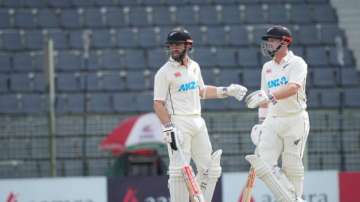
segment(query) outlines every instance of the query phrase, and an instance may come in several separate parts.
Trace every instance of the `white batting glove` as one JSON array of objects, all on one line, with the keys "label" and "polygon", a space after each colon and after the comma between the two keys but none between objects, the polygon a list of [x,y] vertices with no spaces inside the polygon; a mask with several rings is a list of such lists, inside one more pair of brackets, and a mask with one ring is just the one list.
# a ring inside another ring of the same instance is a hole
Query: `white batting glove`
[{"label": "white batting glove", "polygon": [[225,88],[225,90],[224,94],[228,96],[232,96],[236,98],[237,100],[241,101],[243,99],[247,92],[247,88],[241,85],[237,84],[233,84],[229,85],[229,86]]},{"label": "white batting glove", "polygon": [[183,136],[179,130],[175,128],[172,123],[167,123],[169,124],[165,124],[163,130],[163,138],[165,142],[165,143],[169,143],[171,148],[174,150],[177,150],[179,146],[183,144]]},{"label": "white batting glove", "polygon": [[245,99],[246,105],[249,108],[256,108],[263,104],[270,103],[276,104],[278,102],[272,94],[266,94],[266,92],[262,90],[257,90],[248,95]]}]

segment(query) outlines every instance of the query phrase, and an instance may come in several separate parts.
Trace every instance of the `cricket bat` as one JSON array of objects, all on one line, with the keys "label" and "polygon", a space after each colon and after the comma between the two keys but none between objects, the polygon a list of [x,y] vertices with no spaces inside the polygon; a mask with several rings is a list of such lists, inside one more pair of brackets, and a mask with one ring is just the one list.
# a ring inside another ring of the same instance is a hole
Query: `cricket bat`
[{"label": "cricket bat", "polygon": [[[184,154],[181,147],[179,147],[175,146],[177,152],[178,152],[182,162],[183,163],[182,168],[182,174],[184,178],[190,197],[191,202],[205,202],[205,199],[199,185],[196,180],[195,177],[195,175],[191,166],[187,163],[185,159]],[[177,138],[175,134],[172,134],[173,138]],[[168,145],[168,149],[171,154],[171,149]],[[176,142],[178,142],[177,139]]]},{"label": "cricket bat", "polygon": [[242,198],[241,202],[250,202],[251,200],[252,192],[256,176],[255,170],[252,166],[249,171],[248,177],[247,179],[246,186],[242,194]]}]

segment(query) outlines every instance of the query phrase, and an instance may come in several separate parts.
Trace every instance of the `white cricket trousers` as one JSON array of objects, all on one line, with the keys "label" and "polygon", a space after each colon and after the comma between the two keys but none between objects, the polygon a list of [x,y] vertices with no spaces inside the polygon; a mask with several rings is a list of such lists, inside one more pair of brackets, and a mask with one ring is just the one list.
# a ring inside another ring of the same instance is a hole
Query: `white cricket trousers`
[{"label": "white cricket trousers", "polygon": [[[284,117],[274,117],[269,114],[265,120],[263,124],[262,132],[257,150],[258,154],[262,157],[262,159],[270,165],[277,165],[278,160],[281,154],[283,156],[282,161],[282,165],[302,165],[302,159],[307,139],[309,132],[309,119],[307,111],[302,111],[302,112],[292,115]],[[291,157],[289,158],[284,158],[284,154]]]},{"label": "white cricket trousers", "polygon": [[[189,163],[191,158],[194,160],[197,170],[202,169],[207,169],[209,165],[208,165],[211,159],[212,149],[205,121],[200,115],[182,116],[176,115],[171,116],[171,120],[175,127],[183,134],[184,140],[182,147],[187,163]],[[173,151],[174,155],[169,154],[170,160],[169,167],[181,167],[182,163],[178,155]]]}]

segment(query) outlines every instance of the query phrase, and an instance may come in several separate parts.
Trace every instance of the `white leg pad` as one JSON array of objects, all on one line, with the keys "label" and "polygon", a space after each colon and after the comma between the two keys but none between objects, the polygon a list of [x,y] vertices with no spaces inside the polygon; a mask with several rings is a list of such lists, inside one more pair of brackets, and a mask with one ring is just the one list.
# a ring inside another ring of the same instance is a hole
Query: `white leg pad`
[{"label": "white leg pad", "polygon": [[186,184],[184,180],[184,178],[182,174],[181,169],[180,167],[170,167],[169,170],[169,178],[168,183],[170,194],[171,202],[188,202],[189,200],[189,193],[187,189]]},{"label": "white leg pad", "polygon": [[220,176],[222,171],[220,163],[221,156],[222,154],[222,150],[217,150],[217,151],[213,153],[211,157],[211,161],[208,169],[204,170],[199,170],[197,177],[196,177],[199,184],[204,195],[205,201],[207,202],[211,202],[217,182]]},{"label": "white leg pad", "polygon": [[303,194],[304,173],[304,169],[301,158],[299,156],[293,155],[289,153],[283,153],[283,159],[286,161],[283,161],[283,169],[286,175],[289,180],[293,185],[295,189],[297,196],[302,196]]},{"label": "white leg pad", "polygon": [[293,202],[298,201],[296,198],[295,193],[292,193],[293,188],[286,178],[286,177],[275,172],[275,175],[272,170],[271,166],[267,165],[261,158],[256,155],[248,155],[245,157],[255,169],[256,174],[267,186],[272,192],[277,200],[280,202]]}]

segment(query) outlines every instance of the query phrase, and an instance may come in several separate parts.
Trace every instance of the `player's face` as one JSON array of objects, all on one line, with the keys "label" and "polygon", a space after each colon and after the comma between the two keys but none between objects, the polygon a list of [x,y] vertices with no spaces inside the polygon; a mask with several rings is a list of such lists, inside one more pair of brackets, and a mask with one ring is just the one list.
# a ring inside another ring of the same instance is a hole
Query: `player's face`
[{"label": "player's face", "polygon": [[169,47],[170,53],[172,58],[176,60],[177,58],[181,57],[182,53],[183,55],[185,50],[186,46],[185,48],[185,43],[172,43],[168,45],[170,46]]},{"label": "player's face", "polygon": [[268,38],[267,40],[262,42],[261,47],[262,54],[267,57],[273,58],[276,54],[283,54],[287,49],[286,47],[287,43],[279,39],[273,38]]},{"label": "player's face", "polygon": [[274,50],[280,45],[281,41],[280,39],[270,38],[269,38],[266,43],[268,47],[269,50]]}]

